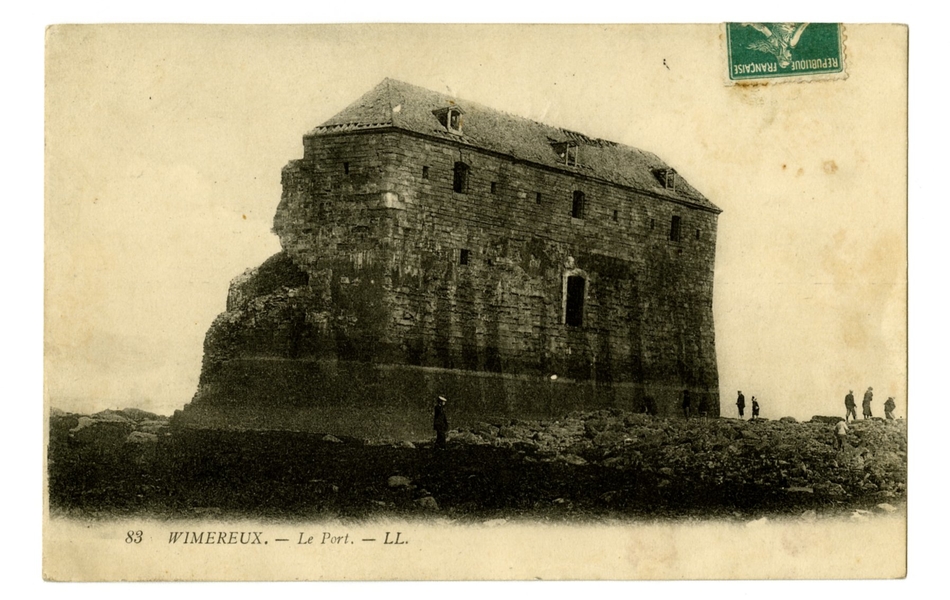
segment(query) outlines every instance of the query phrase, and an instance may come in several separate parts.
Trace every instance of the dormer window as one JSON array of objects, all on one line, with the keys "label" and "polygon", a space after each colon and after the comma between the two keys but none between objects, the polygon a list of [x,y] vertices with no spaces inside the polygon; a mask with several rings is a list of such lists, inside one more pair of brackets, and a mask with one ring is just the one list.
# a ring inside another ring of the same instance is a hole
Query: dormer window
[{"label": "dormer window", "polygon": [[578,161],[578,146],[576,142],[573,141],[554,143],[554,149],[563,164],[570,166],[576,166]]},{"label": "dormer window", "polygon": [[462,122],[461,115],[464,114],[460,107],[453,105],[445,108],[438,109],[433,112],[439,121],[446,130],[451,133],[462,134]]},{"label": "dormer window", "polygon": [[653,173],[659,183],[665,188],[675,191],[676,187],[676,180],[677,174],[675,170],[671,168],[659,168],[653,169]]}]

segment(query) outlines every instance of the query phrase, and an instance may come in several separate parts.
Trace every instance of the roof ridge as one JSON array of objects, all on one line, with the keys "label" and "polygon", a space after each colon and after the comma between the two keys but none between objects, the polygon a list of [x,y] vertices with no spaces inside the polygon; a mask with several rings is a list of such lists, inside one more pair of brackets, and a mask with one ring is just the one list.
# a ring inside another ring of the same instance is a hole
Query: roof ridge
[{"label": "roof ridge", "polygon": [[[656,154],[627,144],[589,135],[489,106],[477,101],[464,99],[453,93],[441,92],[386,76],[382,81],[338,113],[311,131],[309,135],[324,134],[389,127],[461,143],[549,167],[563,168],[597,177],[609,182],[719,210],[680,175],[674,189],[667,189],[656,180],[653,170],[670,166]],[[455,104],[464,112],[461,131],[449,131],[437,116],[439,109]],[[583,146],[576,163],[567,164],[564,149],[558,150],[558,143],[573,142]]]}]

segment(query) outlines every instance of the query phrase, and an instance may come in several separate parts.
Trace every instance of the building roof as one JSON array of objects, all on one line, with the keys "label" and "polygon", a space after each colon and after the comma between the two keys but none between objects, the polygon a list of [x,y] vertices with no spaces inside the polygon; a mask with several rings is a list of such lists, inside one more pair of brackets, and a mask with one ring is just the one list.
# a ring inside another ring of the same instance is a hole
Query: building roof
[{"label": "building roof", "polygon": [[[661,183],[663,171],[671,168],[654,154],[639,149],[511,115],[482,105],[416,86],[387,78],[348,107],[310,132],[308,136],[331,135],[353,131],[387,128],[395,128],[491,151],[529,162],[579,174],[635,189],[658,197],[691,204],[717,212],[721,211],[678,174],[674,189],[667,188]],[[437,115],[440,111],[453,106],[461,109],[462,133],[450,132]],[[563,143],[577,144],[577,165],[567,165],[557,149]]]}]

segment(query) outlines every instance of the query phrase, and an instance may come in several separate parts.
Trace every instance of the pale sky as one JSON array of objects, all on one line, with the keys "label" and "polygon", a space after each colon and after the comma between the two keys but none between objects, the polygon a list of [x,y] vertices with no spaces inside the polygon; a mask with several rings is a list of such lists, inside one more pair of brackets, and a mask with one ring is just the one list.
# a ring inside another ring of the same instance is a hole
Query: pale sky
[{"label": "pale sky", "polygon": [[347,26],[306,28],[121,27],[53,30],[48,41],[46,387],[52,406],[83,412],[131,406],[168,414],[188,403],[196,389],[205,331],[224,308],[229,280],[280,250],[270,223],[280,198],[280,168],[302,154],[302,136],[388,76],[505,111],[652,151],[664,159],[720,208],[714,303],[723,414],[733,416],[736,390],[759,397],[764,417],[842,414],[844,393],[874,387],[878,415],[887,396],[896,396],[898,416],[906,415],[906,31],[892,26],[852,26],[847,29],[847,80],[740,88],[726,86],[719,25],[658,27]]}]

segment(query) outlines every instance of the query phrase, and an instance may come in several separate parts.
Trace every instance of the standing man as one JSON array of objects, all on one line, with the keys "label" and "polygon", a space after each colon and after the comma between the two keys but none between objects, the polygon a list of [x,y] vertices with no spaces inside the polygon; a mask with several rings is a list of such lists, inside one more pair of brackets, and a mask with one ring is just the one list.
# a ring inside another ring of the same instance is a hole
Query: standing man
[{"label": "standing man", "polygon": [[873,399],[873,388],[869,387],[867,391],[865,392],[862,405],[863,409],[863,418],[867,419],[872,417],[871,407],[871,403]]},{"label": "standing man", "polygon": [[434,408],[434,414],[433,427],[436,432],[436,438],[435,447],[442,450],[446,449],[446,439],[448,428],[448,420],[445,411],[445,405],[447,400],[444,396],[439,396]]},{"label": "standing man", "polygon": [[890,420],[894,420],[893,412],[896,406],[893,397],[889,397],[885,403],[884,407],[886,419]]},{"label": "standing man", "polygon": [[744,417],[745,400],[744,396],[741,391],[738,391],[738,396],[736,404],[738,408],[739,417],[742,418]]},{"label": "standing man", "polygon": [[760,407],[758,402],[755,396],[753,396],[751,401],[752,405],[752,419],[754,420],[759,417]]},{"label": "standing man", "polygon": [[843,450],[845,445],[845,440],[847,435],[848,429],[846,421],[838,421],[835,427],[835,448],[838,450]]},{"label": "standing man", "polygon": [[856,406],[853,393],[853,390],[849,390],[848,394],[846,396],[845,401],[846,411],[846,416],[845,420],[846,422],[850,416],[853,421],[857,419],[856,412]]},{"label": "standing man", "polygon": [[690,418],[691,406],[691,400],[688,389],[684,389],[682,393],[682,408],[684,413],[684,417],[688,420]]}]

